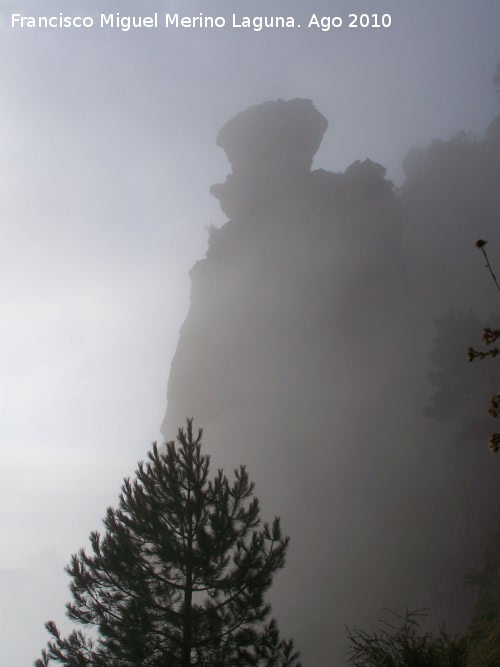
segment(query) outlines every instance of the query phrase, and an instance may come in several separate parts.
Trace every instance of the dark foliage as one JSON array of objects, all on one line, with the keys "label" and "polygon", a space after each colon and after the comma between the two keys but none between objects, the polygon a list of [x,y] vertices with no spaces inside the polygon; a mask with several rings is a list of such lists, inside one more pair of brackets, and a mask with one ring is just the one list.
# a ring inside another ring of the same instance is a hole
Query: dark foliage
[{"label": "dark foliage", "polygon": [[146,463],[139,463],[134,482],[126,478],[121,490],[118,509],[108,508],[104,521],[105,533],[93,532],[90,537],[91,553],[82,550],[73,556],[67,569],[73,601],[67,605],[67,616],[77,624],[94,629],[92,636],[76,630],[64,638],[53,621],[45,624],[52,638],[35,667],[46,667],[52,660],[68,667],[148,667],[233,666],[300,667],[292,641],[281,641],[276,620],[269,620],[270,606],[264,599],[275,572],[284,567],[288,538],[281,535],[279,518],[260,527],[259,504],[253,493],[254,486],[243,466],[236,470],[232,486],[220,469],[212,481],[208,480],[210,458],[201,453],[201,430],[193,434],[192,420],[188,420],[186,430],[178,429],[177,444],[169,441],[164,454],[154,445]]},{"label": "dark foliage", "polygon": [[362,630],[351,630],[347,628],[348,637],[351,645],[348,655],[348,663],[357,667],[461,667],[466,665],[465,658],[465,649],[461,642],[455,640],[444,628],[440,628],[438,633],[420,633],[419,617],[426,616],[425,612],[407,610],[404,616],[388,611],[398,624],[381,619],[382,629],[371,634]]}]

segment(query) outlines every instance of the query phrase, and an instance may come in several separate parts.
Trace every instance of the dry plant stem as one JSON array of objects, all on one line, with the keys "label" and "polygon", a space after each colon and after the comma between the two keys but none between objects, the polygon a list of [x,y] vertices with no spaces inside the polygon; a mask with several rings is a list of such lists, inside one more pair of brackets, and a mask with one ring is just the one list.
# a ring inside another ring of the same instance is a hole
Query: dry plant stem
[{"label": "dry plant stem", "polygon": [[[473,348],[469,346],[468,351],[468,361],[472,361],[477,358],[483,359],[487,357],[496,357],[500,352],[499,348],[495,347],[485,352],[477,351]],[[485,259],[487,268],[498,290],[500,291],[500,286],[492,269],[485,249],[487,241],[483,239],[478,239],[474,245],[482,252]],[[483,330],[483,342],[487,345],[492,345],[500,336],[500,329],[491,329],[488,327]],[[500,433],[490,431],[488,442],[489,447],[494,454],[500,452]],[[500,415],[500,393],[491,398],[488,413],[495,418]]]},{"label": "dry plant stem", "polygon": [[489,262],[489,260],[486,251],[483,246],[478,246],[484,257],[486,262],[486,267],[488,270],[498,290],[500,291],[500,286],[494,273]]}]

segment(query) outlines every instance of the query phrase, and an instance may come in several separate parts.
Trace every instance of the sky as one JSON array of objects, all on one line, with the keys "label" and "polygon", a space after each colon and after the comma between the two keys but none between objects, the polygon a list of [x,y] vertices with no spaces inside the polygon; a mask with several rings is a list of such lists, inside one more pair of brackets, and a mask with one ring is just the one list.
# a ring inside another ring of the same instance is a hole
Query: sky
[{"label": "sky", "polygon": [[[499,56],[499,0],[313,0],[169,1],[163,0],[0,0],[0,350],[0,521],[3,547],[0,556],[0,664],[9,667],[31,664],[47,641],[43,623],[53,617],[64,629],[64,603],[69,597],[63,568],[73,552],[85,545],[90,531],[98,528],[107,506],[115,503],[123,476],[130,475],[152,441],[159,439],[169,367],[189,301],[189,269],[205,254],[208,226],[226,221],[208,187],[225,179],[231,167],[215,140],[220,127],[236,113],[268,99],[310,98],[330,124],[313,166],[342,172],[355,160],[368,157],[384,165],[397,186],[403,181],[402,162],[408,150],[466,128],[481,136],[498,107],[491,80]],[[100,12],[139,16],[170,13],[228,17],[225,29],[99,29]],[[94,16],[96,26],[88,29],[11,28],[12,13],[28,16]],[[233,11],[239,16],[294,16],[301,29],[257,31],[230,27]],[[347,28],[350,13],[390,14],[390,28]],[[305,27],[312,14],[343,17],[344,27],[326,32]]]}]

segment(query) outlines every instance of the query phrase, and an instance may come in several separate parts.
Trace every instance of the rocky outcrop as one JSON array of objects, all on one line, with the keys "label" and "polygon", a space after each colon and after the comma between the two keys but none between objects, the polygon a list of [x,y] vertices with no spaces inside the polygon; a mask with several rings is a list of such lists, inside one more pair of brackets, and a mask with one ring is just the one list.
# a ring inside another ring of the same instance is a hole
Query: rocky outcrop
[{"label": "rocky outcrop", "polygon": [[[413,280],[403,240],[403,214],[400,201],[382,166],[368,160],[354,163],[343,174],[310,168],[328,123],[309,100],[276,101],[255,106],[228,121],[216,141],[226,151],[233,170],[224,183],[211,188],[229,219],[225,226],[211,231],[207,255],[192,268],[191,306],[181,332],[168,383],[168,406],[162,430],[168,440],[189,415],[205,430],[205,441],[217,467],[232,468],[246,463],[265,515],[281,514],[285,531],[292,537],[288,563],[273,589],[275,611],[285,636],[295,636],[307,665],[342,665],[345,646],[344,624],[365,628],[383,606],[399,610],[431,606],[439,574],[460,543],[446,483],[454,473],[436,446],[436,430],[422,414],[427,388],[425,378],[432,320],[418,281]],[[468,601],[463,595],[458,604],[467,612]],[[456,580],[464,575],[458,566]]]}]

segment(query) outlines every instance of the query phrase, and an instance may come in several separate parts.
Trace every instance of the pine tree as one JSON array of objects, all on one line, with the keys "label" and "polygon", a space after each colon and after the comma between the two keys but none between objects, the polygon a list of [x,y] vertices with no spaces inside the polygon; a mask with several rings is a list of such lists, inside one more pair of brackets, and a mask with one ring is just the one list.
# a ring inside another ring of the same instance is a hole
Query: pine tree
[{"label": "pine tree", "polygon": [[281,640],[275,619],[269,620],[271,606],[263,600],[274,574],[284,566],[289,537],[282,537],[279,517],[270,525],[260,523],[258,501],[253,495],[254,487],[243,465],[236,471],[232,486],[220,469],[213,480],[208,480],[210,457],[201,453],[202,430],[194,435],[192,420],[188,420],[186,429],[179,429],[176,443],[172,441],[161,452],[155,443],[146,463],[139,462],[134,481],[125,478],[120,494],[118,509],[108,508],[104,521],[105,533],[93,532],[90,536],[91,553],[81,550],[73,556],[66,570],[71,578],[72,603],[67,604],[67,615],[75,623],[92,629],[92,635],[77,629],[64,638],[52,620],[45,626],[52,637],[34,667],[45,667],[53,661],[69,667],[224,667],[246,665],[272,667],[301,667],[292,641]]}]

